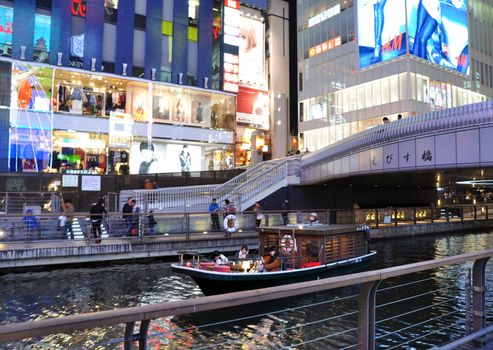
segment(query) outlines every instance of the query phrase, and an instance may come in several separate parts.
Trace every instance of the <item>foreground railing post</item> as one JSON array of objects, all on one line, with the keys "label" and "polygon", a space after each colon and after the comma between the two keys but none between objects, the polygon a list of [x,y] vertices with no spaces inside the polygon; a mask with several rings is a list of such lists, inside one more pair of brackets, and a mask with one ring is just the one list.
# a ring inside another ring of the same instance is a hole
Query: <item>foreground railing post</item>
[{"label": "foreground railing post", "polygon": [[124,350],[130,350],[132,349],[133,335],[133,331],[135,326],[135,322],[128,322],[130,323],[126,323],[124,337]]},{"label": "foreground railing post", "polygon": [[485,296],[486,292],[485,283],[485,268],[489,258],[482,258],[484,259],[479,259],[474,262],[473,269],[473,312],[472,333],[477,332],[485,328],[486,322],[486,305]]},{"label": "foreground railing post", "polygon": [[375,320],[376,292],[380,281],[371,281],[373,282],[362,283],[359,294],[358,305],[359,309],[358,320],[359,331],[358,338],[358,349],[363,350],[375,350]]},{"label": "foreground railing post", "polygon": [[376,227],[378,230],[379,224],[379,212],[377,208],[375,211],[375,221]]},{"label": "foreground railing post", "polygon": [[132,350],[133,346],[132,345],[133,342],[139,340],[139,345],[138,350],[147,350],[147,343],[148,331],[150,323],[150,320],[143,320],[140,322],[139,333],[133,334],[136,322],[132,322],[126,323],[125,329],[124,342],[124,350]]}]

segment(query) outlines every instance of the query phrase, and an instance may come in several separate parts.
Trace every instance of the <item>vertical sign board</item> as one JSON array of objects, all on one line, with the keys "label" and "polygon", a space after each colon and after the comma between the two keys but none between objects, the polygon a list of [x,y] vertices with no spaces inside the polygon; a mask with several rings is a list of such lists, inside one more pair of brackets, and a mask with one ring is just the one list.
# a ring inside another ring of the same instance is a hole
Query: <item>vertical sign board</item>
[{"label": "vertical sign board", "polygon": [[240,14],[239,10],[240,6],[240,2],[236,0],[225,0],[224,5],[223,36],[224,51],[223,56],[223,90],[230,92],[237,93],[239,88],[239,28]]}]

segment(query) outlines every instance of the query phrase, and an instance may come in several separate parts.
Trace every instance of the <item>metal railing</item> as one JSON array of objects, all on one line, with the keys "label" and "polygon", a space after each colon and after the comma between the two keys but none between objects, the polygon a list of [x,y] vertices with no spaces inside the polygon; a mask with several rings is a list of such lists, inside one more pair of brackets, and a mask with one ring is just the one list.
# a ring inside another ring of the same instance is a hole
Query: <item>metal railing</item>
[{"label": "metal railing", "polygon": [[304,156],[301,162],[301,169],[302,173],[318,165],[363,149],[383,143],[400,139],[411,136],[455,128],[471,126],[493,122],[493,100],[435,111],[394,121],[388,124],[380,125],[355,134],[331,145]]},{"label": "metal railing", "polygon": [[61,207],[60,198],[59,194],[55,192],[4,192],[0,194],[0,212],[5,213],[24,213],[28,208],[39,213],[59,212]]},{"label": "metal railing", "polygon": [[[370,209],[331,210],[325,209],[293,210],[284,211],[280,210],[262,211],[261,226],[274,226],[286,224],[308,223],[310,213],[315,212],[318,216],[318,221],[323,224],[365,224],[374,229],[401,225],[415,225],[437,223],[475,221],[488,220],[493,219],[493,203],[489,204],[479,205],[461,205],[434,207],[410,207],[402,208],[394,207]],[[103,219],[101,225],[103,239],[119,237],[139,238],[151,236],[184,235],[185,239],[190,239],[192,235],[200,235],[213,232],[222,232],[222,225],[223,216],[219,214],[220,229],[213,229],[210,213],[206,212],[189,213],[185,212],[173,213],[146,213],[130,214],[131,219],[125,220],[121,213],[111,212]],[[62,222],[62,213],[48,213],[34,214],[30,217],[25,214],[6,214],[0,215],[0,240],[5,242],[41,240],[58,240],[69,239],[73,236],[75,240],[79,240],[91,238],[91,229],[90,214],[82,212],[74,214],[71,224]],[[257,213],[250,211],[236,212],[239,224],[238,228],[240,232],[255,231]],[[250,191],[257,190],[246,187],[241,193],[247,197]],[[275,181],[275,172],[272,171],[272,181]]]},{"label": "metal railing", "polygon": [[271,185],[287,179],[288,176],[299,176],[299,170],[300,156],[262,162],[246,170],[246,171],[232,179],[220,185],[209,185],[174,187],[163,188],[152,190],[128,190],[120,192],[120,204],[123,205],[129,197],[135,198],[145,211],[150,210],[159,210],[173,208],[178,209],[190,207],[202,207],[204,210],[210,203],[213,196],[220,202],[225,199],[232,199],[238,208],[245,207],[242,201],[251,199],[254,195],[268,189]]},{"label": "metal railing", "polygon": [[[317,319],[310,322],[299,321],[293,326],[284,325],[273,332],[287,343],[281,347],[285,348],[321,344],[325,341],[343,337],[348,345],[343,349],[375,350],[380,342],[390,339],[392,346],[388,349],[398,349],[421,341],[439,332],[441,336],[440,346],[447,339],[452,340],[464,336],[475,335],[464,339],[475,339],[486,329],[486,297],[487,287],[485,270],[487,262],[493,254],[493,249],[377,270],[269,288],[148,305],[12,324],[0,325],[0,342],[14,342],[29,338],[42,337],[59,333],[69,333],[93,328],[125,325],[124,331],[120,328],[122,339],[112,340],[109,344],[123,343],[125,349],[131,349],[134,342],[138,342],[139,349],[145,349],[151,337],[163,336],[165,342],[174,337],[173,330],[148,334],[151,324],[169,316],[190,315],[206,312],[213,314],[217,310],[265,302],[278,302],[286,298],[300,297],[310,294],[348,288],[352,291],[357,287],[357,293],[331,299],[331,294],[322,294],[322,300],[318,302],[303,299],[304,303],[297,306],[288,303],[289,307],[281,312],[291,312],[317,306]],[[444,309],[444,305],[457,304],[457,298],[442,295],[448,281],[445,274],[435,274],[434,270],[472,262],[472,273],[468,279],[453,273],[447,278],[453,278],[452,289],[462,288],[462,294],[466,302],[465,311]],[[310,338],[310,333],[289,339],[288,333],[294,330],[298,331],[309,326],[322,326],[331,321],[336,323],[347,319],[346,326],[326,329],[322,336]],[[258,312],[251,316],[241,318],[233,313],[222,323],[234,324],[267,315],[274,317],[278,311],[264,309],[262,314]],[[221,342],[212,336],[207,337],[207,348],[243,343],[247,334],[238,338]],[[420,332],[405,332],[428,323],[442,321],[439,327],[429,327]],[[206,327],[218,326],[221,322],[196,326],[191,325],[188,331]],[[337,304],[348,300],[353,310],[339,309]],[[398,280],[405,276],[418,276],[411,281]],[[446,320],[453,316],[454,325],[450,325]],[[392,295],[393,299],[379,297],[385,294]],[[423,278],[423,272],[429,272],[430,278]],[[399,320],[390,327],[388,321]],[[134,330],[138,321],[139,325],[138,333]],[[180,332],[186,333],[188,329],[176,330]],[[403,310],[404,302],[409,308]],[[415,306],[420,299],[420,307]]]}]

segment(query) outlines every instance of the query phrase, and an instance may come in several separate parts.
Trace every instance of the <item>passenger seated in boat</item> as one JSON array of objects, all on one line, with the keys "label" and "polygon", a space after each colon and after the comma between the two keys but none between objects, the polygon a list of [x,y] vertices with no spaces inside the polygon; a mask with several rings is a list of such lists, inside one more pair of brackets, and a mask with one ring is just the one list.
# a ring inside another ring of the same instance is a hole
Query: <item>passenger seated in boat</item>
[{"label": "passenger seated in boat", "polygon": [[279,252],[275,246],[270,246],[266,252],[268,253],[267,255],[263,256],[263,269],[270,272],[275,271],[280,271],[281,269],[281,260],[279,254]]},{"label": "passenger seated in boat", "polygon": [[312,212],[309,217],[309,224],[310,226],[315,225],[320,225],[320,222],[318,221],[318,217],[317,213],[313,212]]},{"label": "passenger seated in boat", "polygon": [[222,254],[217,250],[215,250],[211,255],[211,260],[217,265],[224,265],[228,264],[228,258]]},{"label": "passenger seated in boat", "polygon": [[247,246],[245,245],[244,245],[239,249],[241,250],[237,251],[234,257],[234,259],[235,261],[245,259],[250,259],[249,251]]}]

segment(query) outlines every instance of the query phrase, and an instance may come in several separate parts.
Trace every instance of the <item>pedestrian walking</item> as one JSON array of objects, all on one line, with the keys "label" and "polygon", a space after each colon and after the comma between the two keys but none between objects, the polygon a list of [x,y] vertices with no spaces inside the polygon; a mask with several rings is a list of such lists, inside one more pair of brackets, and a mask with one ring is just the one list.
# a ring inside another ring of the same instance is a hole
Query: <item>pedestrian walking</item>
[{"label": "pedestrian walking", "polygon": [[253,209],[255,215],[256,225],[257,228],[261,226],[262,218],[263,220],[263,215],[261,209],[261,205],[258,201],[254,206]]},{"label": "pedestrian walking", "polygon": [[95,243],[100,243],[101,241],[102,231],[101,227],[102,221],[105,216],[107,212],[104,206],[104,198],[100,197],[97,202],[92,204],[90,209],[91,231],[92,234],[95,239]]},{"label": "pedestrian walking", "polygon": [[125,235],[130,235],[131,231],[132,223],[132,215],[133,209],[132,205],[133,203],[133,199],[134,198],[130,197],[127,199],[127,203],[125,203],[122,209],[122,218],[124,219],[126,228],[125,233]]},{"label": "pedestrian walking", "polygon": [[74,239],[74,235],[72,227],[74,214],[75,210],[71,200],[67,199],[62,202],[63,204],[63,216],[65,216],[65,219],[64,230],[67,237],[73,240]]},{"label": "pedestrian walking", "polygon": [[150,210],[149,213],[148,217],[147,215],[148,223],[148,234],[151,235],[155,235],[155,227],[157,223],[155,220],[154,215],[153,216],[154,211]]},{"label": "pedestrian walking", "polygon": [[288,224],[288,217],[289,213],[288,212],[290,209],[290,207],[288,199],[285,199],[283,203],[281,204],[281,208],[282,212],[281,215],[283,219],[283,224],[286,225]]}]

